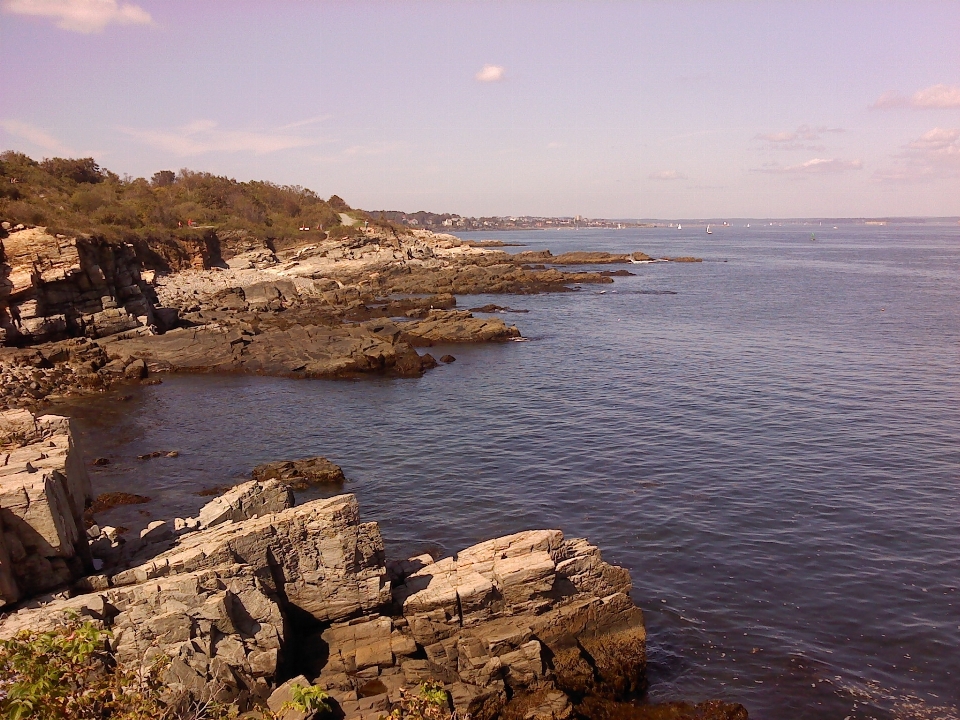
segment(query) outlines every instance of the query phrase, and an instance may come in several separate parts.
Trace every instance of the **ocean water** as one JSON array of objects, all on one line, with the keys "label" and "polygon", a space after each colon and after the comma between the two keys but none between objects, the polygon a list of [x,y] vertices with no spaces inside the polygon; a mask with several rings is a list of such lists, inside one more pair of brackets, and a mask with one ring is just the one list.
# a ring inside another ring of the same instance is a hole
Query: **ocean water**
[{"label": "ocean water", "polygon": [[[308,381],[248,377],[176,376],[123,402],[111,398],[69,407],[83,428],[90,454],[109,457],[113,464],[91,471],[97,491],[124,489],[149,495],[154,502],[114,511],[113,519],[130,525],[199,509],[198,489],[234,482],[260,462],[322,454],[343,466],[366,518],[380,521],[390,556],[452,552],[486,538],[527,528],[556,527],[599,545],[606,560],[628,567],[649,626],[650,700],[723,698],[745,704],[752,718],[958,718],[960,700],[960,226],[944,224],[869,226],[772,226],[751,222],[752,227],[650,229],[485,233],[471,236],[524,243],[528,249],[642,251],[655,255],[698,255],[704,263],[631,265],[634,276],[564,294],[460,297],[464,308],[493,302],[529,312],[502,316],[518,325],[528,342],[432,348],[434,356],[450,351],[458,360],[414,380]],[[137,462],[138,453],[177,449],[179,457]]]}]

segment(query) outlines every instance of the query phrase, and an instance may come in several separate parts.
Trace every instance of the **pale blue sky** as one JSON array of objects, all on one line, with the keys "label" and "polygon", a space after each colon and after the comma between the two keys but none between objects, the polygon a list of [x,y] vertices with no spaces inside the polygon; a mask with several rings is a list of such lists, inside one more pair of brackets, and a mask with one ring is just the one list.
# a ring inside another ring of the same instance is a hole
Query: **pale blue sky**
[{"label": "pale blue sky", "polygon": [[0,0],[0,146],[35,156],[90,155],[117,173],[140,176],[183,167],[236,177],[302,185],[368,209],[433,210],[466,214],[520,214],[653,217],[960,215],[960,2],[356,2],[165,0]]}]

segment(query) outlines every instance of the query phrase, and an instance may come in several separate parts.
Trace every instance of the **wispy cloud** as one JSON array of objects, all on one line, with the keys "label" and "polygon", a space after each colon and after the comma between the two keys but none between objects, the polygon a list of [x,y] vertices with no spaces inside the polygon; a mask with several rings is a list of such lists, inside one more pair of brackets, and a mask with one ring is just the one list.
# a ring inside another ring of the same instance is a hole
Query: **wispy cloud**
[{"label": "wispy cloud", "polygon": [[686,176],[675,170],[665,170],[652,173],[647,177],[652,180],[665,181],[681,180],[686,178]]},{"label": "wispy cloud", "polygon": [[405,147],[402,143],[385,141],[366,144],[358,144],[347,146],[332,152],[311,156],[311,160],[316,163],[324,163],[335,164],[344,163],[348,164],[356,162],[356,158],[380,156],[393,154]]},{"label": "wispy cloud", "polygon": [[124,133],[154,147],[181,156],[189,156],[217,152],[235,153],[240,152],[247,152],[259,155],[300,147],[305,147],[319,144],[316,140],[278,131],[264,132],[222,129],[213,120],[199,120],[172,130],[163,130],[139,129],[124,127],[118,128]]},{"label": "wispy cloud", "polygon": [[363,156],[373,156],[386,154],[399,147],[398,143],[382,142],[368,144],[361,144],[350,146],[344,149],[341,154],[348,157]]},{"label": "wispy cloud", "polygon": [[884,93],[871,107],[875,109],[908,108],[921,109],[941,109],[960,108],[960,86],[950,86],[942,83],[917,91],[911,97],[902,96],[892,91]]},{"label": "wispy cloud", "polygon": [[498,82],[504,79],[505,75],[505,68],[502,66],[487,64],[480,71],[476,73],[475,78],[478,82],[488,83],[493,82]]},{"label": "wispy cloud", "polygon": [[101,32],[109,24],[128,25],[153,25],[154,21],[148,12],[136,4],[114,0],[3,0],[2,8],[6,13],[47,18],[55,21],[57,27],[65,30],[83,33]]},{"label": "wispy cloud", "polygon": [[863,165],[862,160],[848,160],[836,158],[814,158],[805,162],[789,166],[782,166],[776,163],[772,163],[765,165],[761,168],[756,169],[757,172],[776,174],[794,174],[798,175],[817,174],[833,174],[862,169]]},{"label": "wispy cloud", "polygon": [[894,165],[875,174],[876,179],[887,182],[915,182],[960,177],[960,128],[942,128],[936,127],[904,146],[902,150],[894,159]]},{"label": "wispy cloud", "polygon": [[294,122],[281,126],[278,130],[283,131],[320,123],[324,121],[329,120],[332,116],[328,114],[324,115],[321,115]]},{"label": "wispy cloud", "polygon": [[26,141],[48,152],[64,156],[73,156],[77,153],[47,132],[31,124],[15,120],[1,120],[0,125],[8,134]]},{"label": "wispy cloud", "polygon": [[821,140],[824,134],[838,134],[846,131],[842,128],[832,128],[824,126],[812,127],[804,123],[794,130],[763,134],[757,134],[753,139],[762,141],[767,144],[768,149],[787,150],[804,150],[818,152],[825,151],[825,147],[821,144],[812,145],[811,143]]}]

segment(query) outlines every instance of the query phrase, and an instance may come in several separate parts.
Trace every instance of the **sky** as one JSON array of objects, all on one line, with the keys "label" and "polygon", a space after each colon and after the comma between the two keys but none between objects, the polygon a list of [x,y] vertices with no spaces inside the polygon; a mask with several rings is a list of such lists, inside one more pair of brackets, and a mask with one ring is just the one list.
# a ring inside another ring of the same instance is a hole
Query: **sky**
[{"label": "sky", "polygon": [[893,1],[615,2],[329,2],[298,0],[0,0],[0,150],[17,150],[33,157],[90,156],[117,174],[148,177],[158,170],[187,168],[238,178],[309,187],[325,197],[337,193],[354,207],[483,215],[531,215],[621,218],[960,216],[960,2]]}]

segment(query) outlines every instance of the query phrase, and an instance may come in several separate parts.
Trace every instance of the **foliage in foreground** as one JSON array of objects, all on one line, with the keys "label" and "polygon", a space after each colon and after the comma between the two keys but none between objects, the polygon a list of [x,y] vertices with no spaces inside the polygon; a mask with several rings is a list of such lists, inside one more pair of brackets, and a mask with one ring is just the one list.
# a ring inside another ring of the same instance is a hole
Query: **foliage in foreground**
[{"label": "foliage in foreground", "polygon": [[[237,707],[215,703],[194,704],[185,710],[174,710],[165,706],[160,697],[164,687],[161,677],[170,659],[161,656],[144,674],[117,668],[108,647],[112,633],[88,621],[81,622],[75,617],[50,631],[25,630],[8,640],[0,642],[0,716],[6,720],[186,720],[226,720],[237,717]],[[263,708],[263,720],[278,720],[289,708],[321,717],[330,713],[327,693],[317,686],[294,686],[291,699],[275,714]],[[425,716],[425,720],[433,720],[433,716]]]},{"label": "foliage in foreground", "polygon": [[407,694],[390,714],[387,720],[450,720],[452,716],[450,712],[447,693],[440,684],[427,682],[420,685],[415,694]]},{"label": "foliage in foreground", "polygon": [[0,711],[7,720],[48,720],[100,718],[131,720],[163,717],[165,713],[158,700],[160,687],[158,676],[162,668],[159,663],[143,676],[124,671],[114,666],[106,645],[111,634],[91,623],[74,621],[48,632],[27,630],[0,644]]}]

